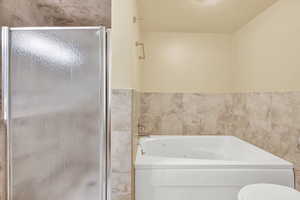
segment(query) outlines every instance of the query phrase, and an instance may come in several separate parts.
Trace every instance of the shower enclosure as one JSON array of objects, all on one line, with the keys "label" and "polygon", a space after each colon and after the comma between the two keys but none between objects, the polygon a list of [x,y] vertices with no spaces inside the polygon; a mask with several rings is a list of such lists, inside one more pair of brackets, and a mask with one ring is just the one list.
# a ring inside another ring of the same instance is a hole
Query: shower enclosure
[{"label": "shower enclosure", "polygon": [[110,169],[109,114],[109,75],[107,53],[108,46],[107,37],[107,30],[103,27],[50,27],[16,28],[2,27],[2,90],[3,112],[6,130],[7,186],[7,200],[109,200],[109,173]]}]

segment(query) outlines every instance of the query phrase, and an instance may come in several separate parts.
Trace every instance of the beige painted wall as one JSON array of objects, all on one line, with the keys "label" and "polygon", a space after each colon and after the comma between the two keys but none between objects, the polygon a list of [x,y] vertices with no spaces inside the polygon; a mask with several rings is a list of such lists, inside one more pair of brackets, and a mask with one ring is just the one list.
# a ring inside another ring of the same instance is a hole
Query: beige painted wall
[{"label": "beige painted wall", "polygon": [[133,23],[133,17],[138,15],[137,8],[137,4],[136,0],[112,0],[112,87],[116,89],[128,89],[130,88],[139,89],[139,81],[138,76],[140,67],[139,66],[139,62],[137,54],[137,50],[135,43],[140,38],[139,29],[139,23]]},{"label": "beige painted wall", "polygon": [[184,33],[175,33],[149,32],[143,34],[143,41],[145,42],[146,52],[146,60],[144,61],[141,73],[141,90],[148,92],[205,92],[209,93],[222,92],[228,92],[228,89],[232,88],[231,75],[232,77],[232,39],[231,35],[221,34],[206,34]]},{"label": "beige painted wall", "polygon": [[300,91],[300,0],[280,0],[233,34],[226,35],[218,34],[204,34],[161,32],[148,32],[143,34],[144,40],[146,47],[146,59],[143,65],[141,73],[141,87],[142,91],[151,92],[196,92],[213,93],[236,92]]},{"label": "beige painted wall", "polygon": [[234,34],[235,64],[235,77],[234,75],[235,84],[234,91],[240,92],[255,91],[289,91],[300,90],[300,4],[300,0],[281,0],[275,4]]}]

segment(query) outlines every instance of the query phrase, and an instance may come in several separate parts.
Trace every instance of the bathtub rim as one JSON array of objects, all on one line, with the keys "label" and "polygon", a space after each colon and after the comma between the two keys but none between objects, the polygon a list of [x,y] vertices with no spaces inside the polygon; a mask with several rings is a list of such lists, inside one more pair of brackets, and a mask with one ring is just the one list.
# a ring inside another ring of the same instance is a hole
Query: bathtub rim
[{"label": "bathtub rim", "polygon": [[[148,135],[150,136],[141,137],[138,143],[137,152],[134,165],[135,169],[139,170],[150,169],[294,169],[294,165],[292,163],[285,160],[264,150],[241,139],[237,137],[233,136],[212,136],[210,135],[192,136],[164,135],[165,136],[157,135]],[[239,161],[217,160],[194,159],[188,158],[177,158],[169,157],[155,156],[143,155],[141,144],[148,141],[161,140],[173,138],[173,139],[188,138],[200,138],[198,137],[207,138],[222,138],[231,139],[248,146],[259,150],[264,154],[273,158],[275,162],[249,162]]]}]

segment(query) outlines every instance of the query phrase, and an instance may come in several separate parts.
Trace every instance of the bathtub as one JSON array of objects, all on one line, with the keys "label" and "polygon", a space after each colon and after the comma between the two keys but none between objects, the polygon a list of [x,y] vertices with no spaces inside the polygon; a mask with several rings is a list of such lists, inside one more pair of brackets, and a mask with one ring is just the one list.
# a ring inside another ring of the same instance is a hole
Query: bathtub
[{"label": "bathtub", "polygon": [[236,200],[238,192],[245,185],[257,183],[270,183],[282,185],[294,188],[294,173],[292,164],[235,137],[229,136],[152,136],[140,139],[135,164],[135,194],[136,200]]}]

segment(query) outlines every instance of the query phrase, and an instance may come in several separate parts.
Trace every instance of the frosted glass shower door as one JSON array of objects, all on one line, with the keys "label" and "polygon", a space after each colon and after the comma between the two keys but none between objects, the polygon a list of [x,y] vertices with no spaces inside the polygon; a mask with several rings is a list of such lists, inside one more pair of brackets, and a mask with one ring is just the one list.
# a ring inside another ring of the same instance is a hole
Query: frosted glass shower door
[{"label": "frosted glass shower door", "polygon": [[4,48],[8,49],[6,57],[10,61],[4,62],[4,102],[5,116],[7,125],[8,161],[8,200],[105,200],[106,192],[106,130],[107,117],[106,112],[107,108],[106,46],[106,33],[104,28],[100,27],[70,28],[7,28],[2,31],[7,42]]}]

